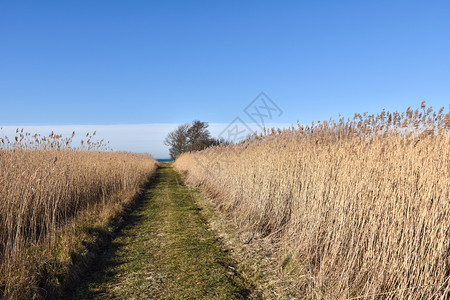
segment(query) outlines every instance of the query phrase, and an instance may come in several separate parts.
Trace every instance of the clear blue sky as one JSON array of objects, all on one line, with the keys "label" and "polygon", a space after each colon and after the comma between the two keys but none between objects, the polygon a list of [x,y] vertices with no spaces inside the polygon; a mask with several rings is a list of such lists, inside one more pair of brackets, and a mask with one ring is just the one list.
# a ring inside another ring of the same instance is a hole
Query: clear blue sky
[{"label": "clear blue sky", "polygon": [[326,119],[340,112],[347,116],[357,112],[378,112],[382,109],[402,110],[411,105],[417,107],[423,99],[435,107],[448,106],[450,97],[450,1],[151,1],[42,1],[0,0],[0,125],[106,124],[177,123],[189,122],[195,119],[216,123],[226,123],[242,113],[242,109],[261,91],[265,91],[285,112],[276,122],[307,122]]}]

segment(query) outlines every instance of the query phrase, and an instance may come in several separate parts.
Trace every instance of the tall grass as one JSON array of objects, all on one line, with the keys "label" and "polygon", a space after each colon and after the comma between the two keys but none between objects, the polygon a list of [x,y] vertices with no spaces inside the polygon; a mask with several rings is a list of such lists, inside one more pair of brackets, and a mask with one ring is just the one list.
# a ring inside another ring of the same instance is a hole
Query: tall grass
[{"label": "tall grass", "polygon": [[157,162],[148,155],[116,152],[97,151],[106,148],[102,141],[94,142],[93,135],[87,135],[87,141],[82,143],[81,147],[71,148],[70,144],[74,135],[69,139],[53,133],[49,136],[43,137],[17,131],[14,138],[0,137],[0,285],[0,297],[11,298],[31,297],[39,294],[37,274],[50,257],[65,256],[70,262],[70,254],[73,250],[71,238],[77,238],[77,224],[89,217],[97,219],[101,217],[107,218],[117,211],[117,207],[136,193],[140,185],[148,181],[157,168]]},{"label": "tall grass", "polygon": [[179,157],[174,164],[177,169],[187,173],[187,181],[192,184],[206,186],[215,196],[215,200],[221,209],[232,216],[241,227],[274,239],[290,254],[303,273],[298,280],[305,298],[339,299],[344,298],[363,299],[444,299],[450,295],[450,200],[449,196],[450,178],[450,116],[442,109],[435,113],[422,102],[421,108],[400,113],[383,112],[377,115],[355,114],[353,119],[335,121],[331,120],[284,130],[272,130],[235,145],[212,147],[200,152],[187,153]]}]

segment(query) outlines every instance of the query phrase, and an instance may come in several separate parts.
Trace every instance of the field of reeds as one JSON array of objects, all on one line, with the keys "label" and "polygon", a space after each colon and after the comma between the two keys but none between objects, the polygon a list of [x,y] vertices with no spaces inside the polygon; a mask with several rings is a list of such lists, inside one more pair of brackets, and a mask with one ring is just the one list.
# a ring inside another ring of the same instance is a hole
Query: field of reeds
[{"label": "field of reeds", "polygon": [[186,174],[187,183],[206,187],[221,210],[234,219],[238,226],[255,234],[271,239],[280,246],[281,251],[290,255],[289,261],[295,264],[299,272],[298,279],[299,293],[302,297],[312,299],[448,299],[450,292],[450,115],[442,109],[436,112],[422,104],[421,108],[400,113],[384,111],[376,115],[357,114],[351,119],[328,120],[305,126],[300,124],[284,130],[272,130],[234,145],[212,147],[202,151],[182,154],[173,165]]},{"label": "field of reeds", "polygon": [[45,286],[58,286],[65,280],[70,280],[70,266],[76,264],[81,258],[92,238],[92,233],[98,232],[107,227],[111,218],[115,217],[121,210],[136,194],[141,186],[149,180],[157,168],[157,162],[148,155],[106,151],[108,147],[101,141],[94,141],[94,135],[88,135],[79,147],[71,147],[73,137],[64,138],[53,133],[48,136],[32,135],[18,130],[15,137],[0,136],[0,298],[37,298],[50,295]]}]

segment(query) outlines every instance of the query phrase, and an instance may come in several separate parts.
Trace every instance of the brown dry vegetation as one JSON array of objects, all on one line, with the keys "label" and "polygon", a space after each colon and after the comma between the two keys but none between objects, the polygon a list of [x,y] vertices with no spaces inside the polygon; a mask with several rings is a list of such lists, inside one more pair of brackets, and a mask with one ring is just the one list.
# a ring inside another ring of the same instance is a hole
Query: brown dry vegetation
[{"label": "brown dry vegetation", "polygon": [[59,285],[67,274],[69,266],[74,263],[94,228],[100,229],[106,227],[111,217],[114,217],[139,189],[154,173],[157,167],[157,162],[148,155],[127,153],[97,151],[105,148],[103,142],[94,142],[91,135],[87,135],[87,141],[82,143],[82,147],[74,149],[69,146],[73,137],[65,139],[52,133],[49,137],[32,136],[22,132],[17,132],[17,136],[11,139],[4,137],[0,138],[0,297],[11,298],[20,298],[39,297],[47,292],[41,289],[43,285]]},{"label": "brown dry vegetation", "polygon": [[383,112],[377,115],[357,114],[352,120],[326,121],[318,124],[268,132],[235,145],[214,147],[201,151],[181,155],[174,164],[177,169],[187,173],[187,181],[192,184],[205,186],[213,194],[220,208],[235,219],[238,225],[252,232],[271,237],[281,245],[283,253],[289,252],[300,270],[298,280],[300,288],[298,292],[301,297],[319,299],[363,298],[386,299],[444,299],[450,295],[450,201],[449,196],[450,174],[450,116],[441,110],[435,113],[423,103],[420,109],[397,113]]}]

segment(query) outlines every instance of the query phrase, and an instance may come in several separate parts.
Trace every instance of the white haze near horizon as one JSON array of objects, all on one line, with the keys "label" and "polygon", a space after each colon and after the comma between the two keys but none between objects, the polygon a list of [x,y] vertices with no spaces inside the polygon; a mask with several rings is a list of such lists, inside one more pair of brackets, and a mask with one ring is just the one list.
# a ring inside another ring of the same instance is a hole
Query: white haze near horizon
[{"label": "white haze near horizon", "polygon": [[[0,135],[4,135],[10,137],[14,136],[18,128],[33,134],[37,133],[47,137],[52,131],[56,134],[61,134],[65,137],[70,136],[74,130],[76,133],[73,144],[74,146],[79,145],[80,140],[85,138],[87,132],[92,133],[96,131],[97,140],[103,139],[110,142],[109,146],[115,151],[123,151],[145,153],[150,153],[155,159],[164,159],[169,158],[169,149],[163,142],[168,133],[176,128],[181,124],[169,123],[156,123],[152,124],[129,124],[107,125],[41,125],[35,126],[25,125],[27,126],[15,125],[1,126]],[[210,123],[208,128],[213,137],[225,136],[228,123]],[[266,123],[265,128],[288,128],[293,124],[287,123]],[[254,123],[247,123],[246,130],[261,132],[261,129]]]}]

